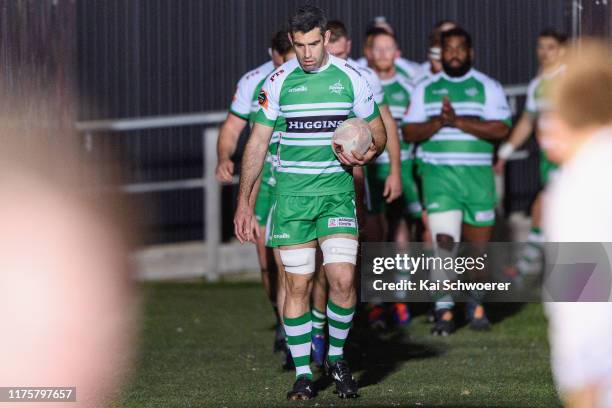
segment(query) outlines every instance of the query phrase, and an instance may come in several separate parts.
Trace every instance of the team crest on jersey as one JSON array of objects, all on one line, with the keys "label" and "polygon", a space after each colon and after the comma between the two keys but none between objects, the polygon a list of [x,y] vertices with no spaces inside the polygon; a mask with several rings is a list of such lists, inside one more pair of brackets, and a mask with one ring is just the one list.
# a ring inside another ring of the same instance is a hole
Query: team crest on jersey
[{"label": "team crest on jersey", "polygon": [[478,94],[478,90],[474,87],[472,87],[465,90],[466,95],[473,97],[477,95]]},{"label": "team crest on jersey", "polygon": [[343,85],[341,83],[339,79],[337,82],[329,86],[329,91],[332,93],[337,94],[341,94],[341,92],[345,89]]},{"label": "team crest on jersey", "polygon": [[259,105],[265,109],[269,108],[268,107],[268,99],[266,91],[262,89],[259,94],[258,97],[258,101]]}]

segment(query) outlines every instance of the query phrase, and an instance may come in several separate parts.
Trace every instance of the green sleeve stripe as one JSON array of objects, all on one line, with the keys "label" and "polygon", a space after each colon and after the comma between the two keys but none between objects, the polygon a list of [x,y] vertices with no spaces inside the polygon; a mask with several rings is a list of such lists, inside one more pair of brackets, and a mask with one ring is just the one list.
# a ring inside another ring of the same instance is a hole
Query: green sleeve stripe
[{"label": "green sleeve stripe", "polygon": [[239,113],[234,110],[230,109],[229,112],[230,113],[242,119],[247,120],[249,119],[249,114],[244,115],[244,114]]},{"label": "green sleeve stripe", "polygon": [[274,127],[276,120],[271,120],[266,117],[262,110],[258,111],[255,117],[254,122],[257,123],[271,127]]},{"label": "green sleeve stripe", "polygon": [[371,115],[364,119],[365,121],[369,123],[370,122],[378,117],[380,117],[380,112],[377,104],[374,101],[374,104],[375,108],[373,113]]}]

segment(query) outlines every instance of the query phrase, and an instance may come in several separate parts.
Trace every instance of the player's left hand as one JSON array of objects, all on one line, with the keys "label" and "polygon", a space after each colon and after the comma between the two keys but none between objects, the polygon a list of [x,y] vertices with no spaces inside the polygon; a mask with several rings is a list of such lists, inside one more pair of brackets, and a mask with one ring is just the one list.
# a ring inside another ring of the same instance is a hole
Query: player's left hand
[{"label": "player's left hand", "polygon": [[241,244],[248,242],[255,242],[255,238],[259,236],[259,230],[253,210],[247,206],[242,206],[238,205],[234,219],[234,226],[235,234]]},{"label": "player's left hand", "polygon": [[401,177],[399,173],[392,173],[386,178],[383,192],[383,196],[386,198],[386,202],[390,203],[398,198],[402,193],[402,188]]},{"label": "player's left hand", "polygon": [[448,97],[445,96],[443,100],[441,115],[441,118],[444,126],[455,126],[456,119],[456,115],[453,107]]},{"label": "player's left hand", "polygon": [[343,164],[349,166],[363,166],[367,164],[373,160],[376,156],[376,146],[372,142],[364,155],[360,155],[358,151],[353,150],[349,153],[347,153],[342,151],[338,153],[338,160]]}]

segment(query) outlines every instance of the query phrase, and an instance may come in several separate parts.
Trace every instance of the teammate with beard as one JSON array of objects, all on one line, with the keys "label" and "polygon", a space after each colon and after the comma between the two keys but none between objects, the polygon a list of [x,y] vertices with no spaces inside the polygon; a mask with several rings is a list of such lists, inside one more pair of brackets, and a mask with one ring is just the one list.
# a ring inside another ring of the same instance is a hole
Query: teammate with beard
[{"label": "teammate with beard", "polygon": [[[489,241],[494,223],[496,196],[492,165],[494,142],[505,138],[509,132],[511,114],[506,97],[500,84],[484,74],[472,68],[473,52],[471,36],[462,28],[456,28],[441,34],[443,71],[418,85],[413,92],[410,106],[404,120],[403,132],[405,140],[412,142],[421,142],[417,153],[422,163],[419,170],[422,178],[424,204],[428,214],[428,225],[438,254],[453,255],[454,245],[463,239],[476,244],[484,244]],[[441,335],[448,335],[454,331],[453,312],[454,301],[448,294],[441,294],[436,303],[436,320],[431,333]],[[480,301],[475,295],[467,306],[472,329],[485,330],[491,326]]]},{"label": "teammate with beard", "polygon": [[[257,102],[257,97],[265,79],[275,68],[294,56],[286,30],[279,30],[272,38],[270,51],[272,60],[244,74],[238,83],[232,103],[226,119],[221,128],[217,145],[218,164],[216,170],[216,176],[219,182],[231,183],[234,172],[234,164],[232,159],[237,147],[239,136],[248,123],[252,124],[259,106]],[[259,190],[255,189],[255,212],[258,222],[258,230],[256,244],[263,285],[267,295],[273,307],[277,321],[275,337],[273,348],[274,352],[286,350],[284,332],[281,321],[282,311],[277,306],[277,301],[282,305],[284,294],[283,273],[277,269],[282,267],[278,253],[274,254],[272,249],[266,245],[264,232],[270,208],[275,180],[272,165],[272,158],[276,152],[278,136],[271,140],[262,175],[259,181]],[[291,361],[290,357],[286,360]]]}]

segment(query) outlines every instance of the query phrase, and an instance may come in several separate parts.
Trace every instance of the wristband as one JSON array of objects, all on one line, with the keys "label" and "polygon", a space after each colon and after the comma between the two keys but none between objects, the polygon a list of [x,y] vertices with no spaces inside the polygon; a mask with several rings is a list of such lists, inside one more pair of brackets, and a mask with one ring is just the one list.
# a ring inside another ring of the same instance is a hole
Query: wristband
[{"label": "wristband", "polygon": [[515,148],[511,143],[507,142],[504,142],[500,147],[497,154],[498,158],[502,160],[508,160],[509,157],[514,153],[515,149]]}]

